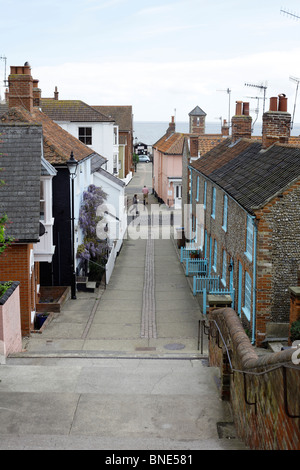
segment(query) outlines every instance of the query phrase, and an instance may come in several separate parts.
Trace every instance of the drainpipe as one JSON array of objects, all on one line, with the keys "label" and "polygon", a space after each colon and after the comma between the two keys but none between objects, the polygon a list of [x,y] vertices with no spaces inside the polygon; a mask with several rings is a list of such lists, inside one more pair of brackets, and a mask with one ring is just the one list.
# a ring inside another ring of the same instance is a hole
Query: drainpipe
[{"label": "drainpipe", "polygon": [[255,342],[256,319],[256,280],[257,258],[257,227],[255,219],[255,217],[253,217],[254,235],[254,247],[253,260],[253,292],[252,313],[252,343],[254,346]]}]

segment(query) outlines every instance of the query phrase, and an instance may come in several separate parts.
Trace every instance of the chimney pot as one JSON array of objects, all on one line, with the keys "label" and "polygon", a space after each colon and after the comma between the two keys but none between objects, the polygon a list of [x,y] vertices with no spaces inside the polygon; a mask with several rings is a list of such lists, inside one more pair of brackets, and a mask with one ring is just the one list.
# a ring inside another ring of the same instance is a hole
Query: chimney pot
[{"label": "chimney pot", "polygon": [[241,101],[236,101],[236,115],[242,115],[242,106],[243,102]]},{"label": "chimney pot", "polygon": [[277,111],[278,109],[278,98],[276,97],[271,97],[270,100],[270,106],[269,110],[272,111]]},{"label": "chimney pot", "polygon": [[280,94],[279,97],[279,103],[278,110],[281,112],[287,112],[287,98],[285,94]]},{"label": "chimney pot", "polygon": [[247,115],[248,117],[249,113],[249,102],[244,102],[243,105],[243,115]]}]

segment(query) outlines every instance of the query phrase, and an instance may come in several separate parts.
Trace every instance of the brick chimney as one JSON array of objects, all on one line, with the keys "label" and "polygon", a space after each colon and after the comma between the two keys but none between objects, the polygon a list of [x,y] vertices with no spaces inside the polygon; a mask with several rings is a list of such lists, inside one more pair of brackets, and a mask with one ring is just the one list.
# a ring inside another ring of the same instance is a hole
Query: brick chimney
[{"label": "brick chimney", "polygon": [[287,113],[287,100],[286,95],[281,94],[277,97],[270,97],[270,107],[269,111],[265,112],[263,116],[262,141],[262,147],[267,148],[272,145],[276,142],[284,143],[288,143],[290,135],[291,118],[291,114]]},{"label": "brick chimney", "polygon": [[226,119],[224,119],[222,127],[222,136],[229,136],[229,127]]},{"label": "brick chimney", "polygon": [[39,80],[35,80],[37,79],[33,80],[33,105],[34,107],[38,107],[40,106],[41,94],[41,89],[39,88],[38,87]]},{"label": "brick chimney", "polygon": [[232,118],[232,140],[235,141],[242,138],[251,138],[252,126],[252,118],[249,114],[249,102],[236,101],[236,114]]},{"label": "brick chimney", "polygon": [[59,98],[59,93],[57,89],[57,86],[55,86],[54,96],[54,100],[58,100]]},{"label": "brick chimney", "polygon": [[25,108],[32,114],[33,108],[33,79],[31,75],[31,68],[27,61],[23,66],[10,66],[10,74],[8,78],[9,86],[9,107],[23,106]]},{"label": "brick chimney", "polygon": [[171,118],[171,123],[170,121],[169,126],[166,132],[167,135],[170,135],[175,132],[175,119],[173,115]]}]

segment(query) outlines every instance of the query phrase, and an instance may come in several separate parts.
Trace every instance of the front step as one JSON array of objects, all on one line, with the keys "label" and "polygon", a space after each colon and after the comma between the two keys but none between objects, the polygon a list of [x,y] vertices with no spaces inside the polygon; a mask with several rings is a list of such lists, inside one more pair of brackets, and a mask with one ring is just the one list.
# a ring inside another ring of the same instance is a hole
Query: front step
[{"label": "front step", "polygon": [[78,291],[91,292],[95,292],[96,286],[96,282],[88,281],[88,277],[83,277],[77,277],[76,283],[77,289]]}]

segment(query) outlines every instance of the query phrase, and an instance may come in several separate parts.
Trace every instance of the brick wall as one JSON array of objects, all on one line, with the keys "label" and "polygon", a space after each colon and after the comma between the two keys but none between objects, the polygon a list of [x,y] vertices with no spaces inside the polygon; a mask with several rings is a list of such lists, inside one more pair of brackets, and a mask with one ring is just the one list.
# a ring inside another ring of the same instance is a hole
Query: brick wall
[{"label": "brick wall", "polygon": [[299,250],[300,240],[299,230],[295,229],[299,224],[300,209],[300,181],[282,193],[279,197],[275,198],[261,210],[256,212],[258,230],[257,253],[257,339],[258,343],[265,338],[266,325],[267,321],[275,322],[289,322],[290,302],[290,296],[289,287],[298,284],[298,272],[300,264],[300,254]]},{"label": "brick wall", "polygon": [[6,282],[7,281],[20,281],[20,301],[21,325],[22,335],[25,336],[30,333],[31,325],[31,311],[35,310],[35,278],[34,273],[30,276],[30,252],[33,247],[33,244],[20,244],[14,243],[3,252],[0,257],[1,262],[0,277],[0,281]]},{"label": "brick wall", "polygon": [[[289,350],[258,356],[247,336],[236,313],[231,308],[211,311],[209,317],[211,334],[209,338],[209,366],[220,367],[221,385],[220,394],[222,399],[230,400],[234,420],[238,435],[252,450],[300,450],[300,418],[290,416],[300,416],[300,366],[293,364],[292,358],[293,350]],[[227,353],[221,340],[218,336],[214,321],[218,324],[230,355],[231,368],[229,364]],[[286,382],[283,380],[286,372]],[[284,405],[287,401],[287,409]]]},{"label": "brick wall", "polygon": [[[294,228],[299,225],[300,191],[300,181],[272,200],[261,210],[256,212],[256,220],[258,232],[257,237],[256,320],[256,341],[258,345],[262,344],[266,336],[266,322],[289,323],[290,296],[289,287],[297,284],[300,264],[300,232]],[[223,200],[224,192],[216,187],[216,211],[215,218],[211,218],[212,194],[213,184],[207,180],[206,208],[204,222],[205,228],[208,233],[208,244],[210,235],[213,240],[217,240],[218,251],[217,274],[222,275],[222,254],[224,249],[227,254],[227,264],[231,257],[234,261],[233,281],[236,292],[235,304],[237,307],[238,295],[238,273],[239,262],[242,266],[242,287],[241,298],[243,307],[244,299],[245,271],[249,274],[253,284],[253,265],[245,254],[247,213],[229,197],[228,200],[228,219],[226,232],[222,229],[223,219]],[[197,175],[200,179],[200,186],[199,203],[203,205],[204,177],[193,170],[192,187],[193,200],[197,192]],[[252,325],[241,310],[240,314],[245,328],[251,331]],[[196,217],[196,204],[194,199],[193,204],[193,213]],[[227,287],[229,282],[229,273],[227,273]],[[209,256],[209,246],[206,254]]]}]

